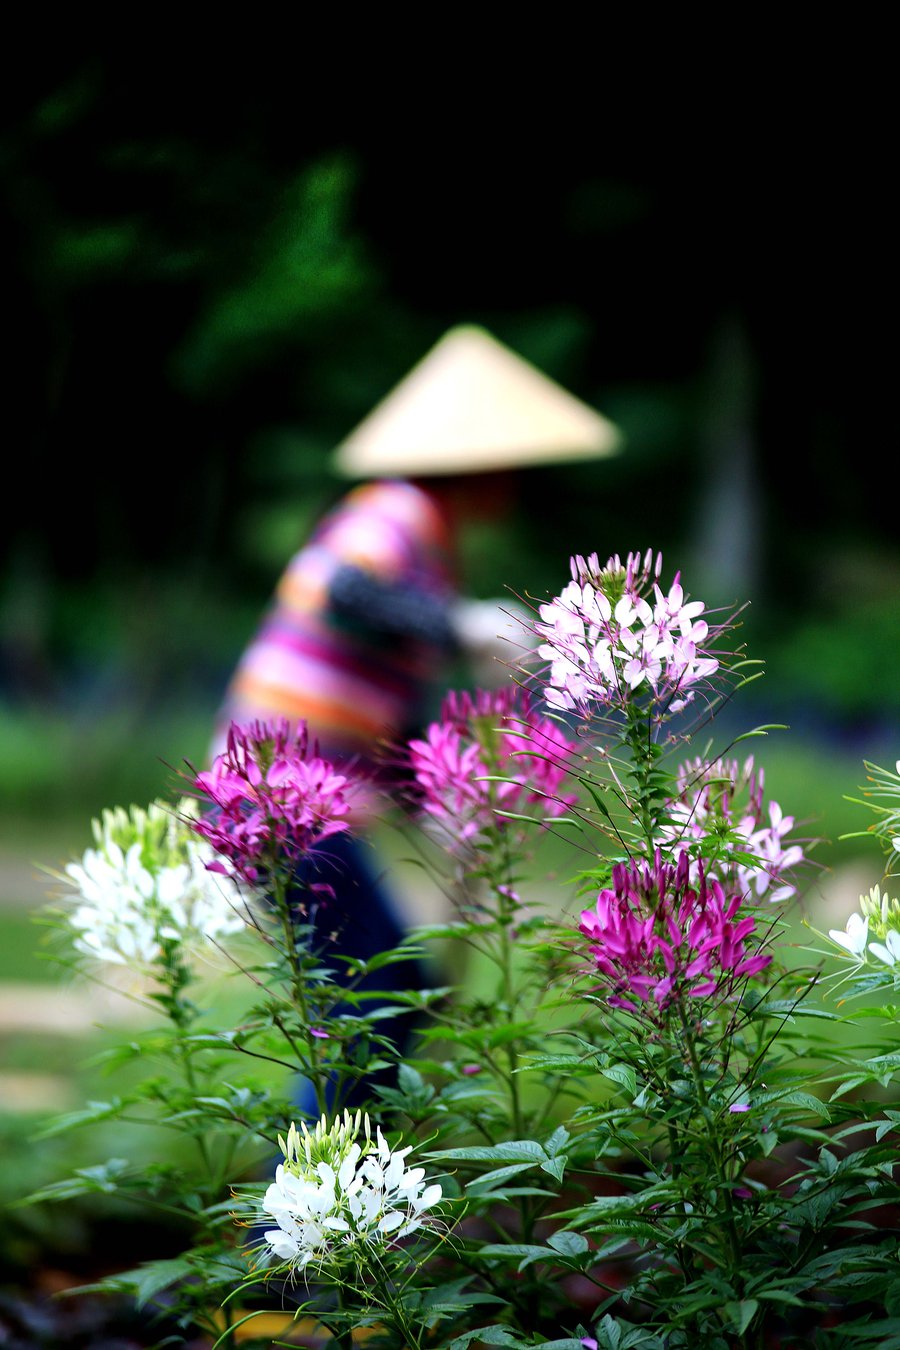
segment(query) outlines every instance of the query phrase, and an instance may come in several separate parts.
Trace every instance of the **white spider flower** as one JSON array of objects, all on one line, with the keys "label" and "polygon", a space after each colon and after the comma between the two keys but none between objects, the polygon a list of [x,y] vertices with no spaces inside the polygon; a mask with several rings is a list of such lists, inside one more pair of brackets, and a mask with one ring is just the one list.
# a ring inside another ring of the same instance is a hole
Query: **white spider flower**
[{"label": "white spider flower", "polygon": [[857,913],[852,913],[847,921],[846,930],[829,930],[829,937],[838,945],[859,961],[865,960],[865,952],[868,935],[869,919],[864,917]]},{"label": "white spider flower", "polygon": [[885,934],[885,943],[872,942],[869,947],[870,952],[876,957],[890,967],[895,967],[900,961],[900,933],[895,930],[890,930]]},{"label": "white spider flower", "polygon": [[392,1151],[378,1126],[373,1140],[368,1116],[346,1112],[329,1125],[324,1115],[312,1133],[302,1124],[300,1134],[292,1123],[287,1141],[278,1138],[284,1157],[261,1202],[262,1220],[273,1219],[278,1226],[264,1233],[263,1256],[289,1265],[292,1272],[303,1271],[311,1263],[321,1266],[359,1257],[366,1248],[384,1247],[424,1227],[428,1213],[443,1196],[440,1184],[426,1184],[424,1168],[406,1166],[412,1146]]},{"label": "white spider flower", "polygon": [[99,961],[128,966],[152,966],[164,955],[164,944],[175,941],[195,945],[205,938],[223,938],[244,928],[245,903],[239,888],[228,879],[206,869],[215,856],[211,847],[195,837],[182,819],[194,804],[181,802],[178,815],[159,801],[144,810],[138,808],[106,810],[92,825],[96,847],[87,850],[80,861],[66,865],[64,880],[77,892],[76,904],[67,914],[77,950]]}]

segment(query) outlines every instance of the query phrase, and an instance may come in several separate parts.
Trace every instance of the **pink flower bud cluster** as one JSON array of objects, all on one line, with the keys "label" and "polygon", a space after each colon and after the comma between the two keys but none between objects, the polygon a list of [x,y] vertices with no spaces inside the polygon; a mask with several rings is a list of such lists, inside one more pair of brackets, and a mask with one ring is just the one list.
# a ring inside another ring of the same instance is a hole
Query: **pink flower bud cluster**
[{"label": "pink flower bud cluster", "polygon": [[210,770],[196,775],[193,787],[212,803],[213,810],[199,819],[189,821],[194,830],[211,844],[223,859],[208,866],[252,885],[264,880],[278,864],[291,869],[315,844],[348,827],[350,781],[310,749],[305,723],[294,728],[283,718],[273,723],[255,722],[245,727],[231,723],[224,751],[216,757]]},{"label": "pink flower bud cluster", "polygon": [[424,739],[411,740],[407,754],[417,788],[419,809],[439,825],[442,838],[453,853],[462,854],[491,828],[504,828],[511,822],[499,812],[523,813],[538,809],[544,818],[560,817],[577,799],[574,794],[560,794],[575,745],[566,738],[555,721],[537,715],[527,695],[513,687],[507,690],[449,694],[442,705],[441,719],[428,726]]},{"label": "pink flower bud cluster", "polygon": [[740,979],[760,972],[773,958],[759,950],[748,951],[747,942],[756,927],[753,916],[737,917],[741,902],[740,894],[728,896],[719,881],[709,881],[701,874],[693,885],[687,852],[682,852],[676,864],[664,863],[658,850],[653,864],[617,863],[613,869],[612,888],[600,891],[594,908],[582,912],[580,930],[594,943],[590,948],[597,970],[610,990],[609,1004],[635,1011],[642,1002],[663,1008],[679,993],[695,998],[728,994]]},{"label": "pink flower bud cluster", "polygon": [[545,699],[551,707],[584,713],[592,703],[618,710],[646,693],[675,713],[693,698],[692,686],[716,673],[719,662],[703,646],[710,635],[702,601],[688,601],[677,574],[667,594],[660,589],[661,555],[648,551],[644,556],[629,554],[624,567],[616,554],[601,569],[597,555],[571,558],[572,580],[553,602],[541,606],[535,632],[544,640],[537,652],[551,664]]},{"label": "pink flower bud cluster", "polygon": [[755,768],[752,756],[741,766],[735,761],[718,760],[712,763],[697,759],[682,764],[677,771],[678,796],[666,806],[669,821],[660,831],[664,847],[675,851],[691,840],[703,841],[730,829],[737,837],[734,842],[722,841],[727,854],[740,853],[755,855],[756,862],[727,857],[707,866],[707,873],[713,873],[728,887],[746,896],[767,897],[770,902],[782,902],[796,894],[797,888],[789,874],[805,860],[802,845],[786,838],[794,826],[794,817],[784,815],[777,801],[764,802],[764,770]]}]

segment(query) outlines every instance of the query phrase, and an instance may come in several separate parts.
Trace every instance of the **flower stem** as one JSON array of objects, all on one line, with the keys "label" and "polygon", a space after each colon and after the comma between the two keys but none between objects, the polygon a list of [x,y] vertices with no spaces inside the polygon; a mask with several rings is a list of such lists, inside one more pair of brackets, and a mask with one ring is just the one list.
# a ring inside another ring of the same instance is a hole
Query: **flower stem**
[{"label": "flower stem", "polygon": [[315,1095],[317,1116],[327,1113],[327,1099],[317,1039],[313,1036],[303,963],[298,954],[296,928],[287,895],[286,881],[280,869],[276,867],[271,870],[274,881],[273,892],[273,901],[282,929],[286,954],[290,973],[291,990],[295,1006],[300,1014],[306,1044],[305,1048],[306,1068]]}]

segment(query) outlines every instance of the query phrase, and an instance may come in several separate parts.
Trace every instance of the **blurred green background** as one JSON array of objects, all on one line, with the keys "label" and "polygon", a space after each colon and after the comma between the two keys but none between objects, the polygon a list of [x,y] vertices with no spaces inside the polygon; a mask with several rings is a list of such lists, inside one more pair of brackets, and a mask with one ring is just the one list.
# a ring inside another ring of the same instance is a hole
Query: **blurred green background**
[{"label": "blurred green background", "polygon": [[772,719],[873,754],[898,723],[898,558],[887,352],[870,307],[888,258],[873,138],[850,145],[846,108],[819,106],[814,130],[800,118],[762,121],[736,91],[696,124],[658,88],[660,116],[642,123],[591,90],[557,111],[467,102],[443,74],[420,113],[409,89],[404,136],[399,104],[345,67],[348,88],[326,102],[285,72],[286,58],[224,66],[175,50],[159,65],[93,49],[82,37],[66,53],[25,60],[6,90],[1,143],[9,476],[16,475],[3,534],[0,689],[4,813],[32,818],[90,811],[161,780],[157,758],[203,753],[211,711],[285,561],[338,487],[327,474],[328,453],[448,328],[476,321],[623,426],[628,446],[618,459],[527,475],[520,515],[506,527],[469,538],[465,571],[475,594],[558,588],[570,553],[656,547],[708,604],[750,599],[745,635],[770,672],[757,697]]},{"label": "blurred green background", "polygon": [[[878,113],[871,96],[852,105],[809,72],[783,86],[768,68],[764,117],[759,86],[720,75],[687,110],[685,76],[574,79],[566,102],[552,104],[477,63],[360,78],[365,54],[355,48],[326,92],[309,68],[334,56],[311,48],[222,63],[170,45],[159,60],[138,61],[130,48],[98,50],[82,35],[39,58],[25,51],[4,87],[0,144],[8,485],[0,589],[0,981],[52,980],[53,970],[35,958],[30,912],[49,888],[32,864],[57,865],[88,842],[88,819],[105,805],[148,800],[171,784],[171,765],[203,758],[221,691],[288,557],[339,488],[326,471],[330,451],[451,325],[475,321],[621,425],[628,443],[618,459],[527,474],[517,517],[464,540],[464,569],[473,595],[558,589],[571,553],[655,548],[709,606],[749,599],[743,636],[769,671],[726,719],[726,730],[772,720],[793,728],[761,749],[773,793],[824,843],[819,859],[842,873],[841,913],[855,904],[857,875],[878,877],[878,859],[836,836],[868,821],[842,798],[861,781],[863,757],[892,764],[900,749],[900,554],[896,531],[895,420],[880,301],[890,255]],[[17,1070],[73,1058],[14,1029],[9,1060]]]}]

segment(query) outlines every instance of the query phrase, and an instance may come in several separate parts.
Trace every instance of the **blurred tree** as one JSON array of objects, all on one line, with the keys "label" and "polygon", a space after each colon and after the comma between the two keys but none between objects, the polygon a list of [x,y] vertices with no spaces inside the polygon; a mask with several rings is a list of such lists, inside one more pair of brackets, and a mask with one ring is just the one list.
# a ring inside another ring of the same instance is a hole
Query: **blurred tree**
[{"label": "blurred tree", "polygon": [[[599,108],[591,86],[554,114],[542,106],[437,105],[451,85],[416,77],[391,100],[361,87],[352,101],[300,83],[287,56],[227,65],[174,46],[159,65],[92,49],[83,36],[64,51],[26,58],[5,90],[0,233],[10,342],[7,410],[25,505],[6,524],[1,678],[8,689],[46,689],[118,651],[126,682],[169,688],[174,674],[213,682],[230,664],[292,545],[333,490],[325,474],[327,452],[450,325],[476,320],[624,426],[630,445],[620,460],[531,479],[525,514],[497,544],[479,542],[486,592],[504,580],[536,590],[558,583],[569,551],[655,545],[711,571],[729,531],[705,517],[711,436],[730,377],[711,355],[724,323],[738,323],[754,390],[740,417],[744,447],[753,444],[756,595],[774,635],[821,600],[821,558],[841,547],[896,554],[893,504],[867,459],[889,436],[877,393],[887,362],[866,307],[888,257],[877,140],[849,142],[845,108],[818,103],[815,129],[789,116],[763,125],[739,88],[691,119],[659,89],[661,115],[644,124],[632,116],[637,93]],[[740,456],[727,436],[717,442],[722,490],[742,496]]]}]

